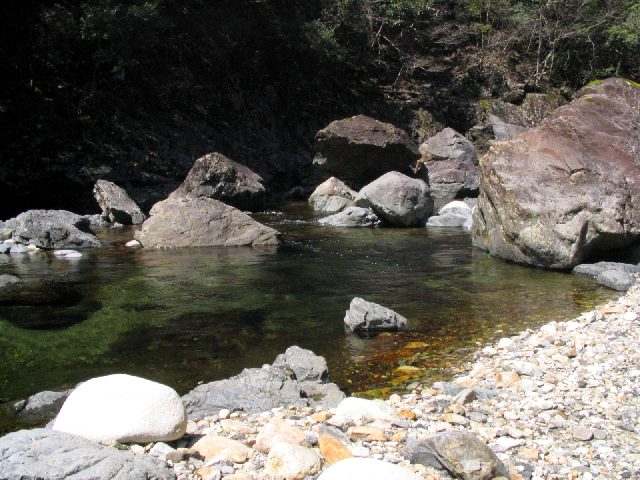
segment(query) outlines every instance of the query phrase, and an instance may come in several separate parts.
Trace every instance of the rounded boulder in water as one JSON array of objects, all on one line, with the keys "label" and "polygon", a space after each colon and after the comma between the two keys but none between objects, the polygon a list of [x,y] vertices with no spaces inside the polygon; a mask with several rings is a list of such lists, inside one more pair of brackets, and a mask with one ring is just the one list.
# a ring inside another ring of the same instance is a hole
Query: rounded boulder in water
[{"label": "rounded boulder in water", "polygon": [[144,443],[160,441],[171,441],[182,437],[185,433],[187,418],[184,406],[180,397],[175,390],[165,385],[130,375],[117,374],[92,379],[79,385],[66,400],[54,422],[53,430],[77,435],[94,441],[106,443]]}]

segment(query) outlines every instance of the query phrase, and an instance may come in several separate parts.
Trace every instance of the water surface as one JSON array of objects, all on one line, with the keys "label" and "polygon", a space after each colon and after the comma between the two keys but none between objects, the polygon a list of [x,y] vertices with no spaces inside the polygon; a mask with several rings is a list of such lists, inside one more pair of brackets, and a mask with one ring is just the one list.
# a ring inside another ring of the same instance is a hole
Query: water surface
[{"label": "water surface", "polygon": [[[586,278],[509,265],[472,248],[469,235],[457,229],[335,229],[314,225],[305,209],[293,208],[285,215],[267,215],[260,218],[285,233],[285,244],[271,251],[245,248],[156,251],[127,249],[122,245],[133,236],[129,229],[102,234],[106,247],[86,252],[81,261],[60,260],[44,254],[16,257],[0,256],[0,273],[18,274],[26,283],[19,295],[0,298],[0,399],[18,399],[38,391],[66,387],[93,376],[123,371],[169,384],[183,393],[198,383],[230,376],[245,368],[268,363],[293,343],[311,349],[327,358],[332,379],[347,391],[375,395],[401,389],[416,378],[439,379],[452,375],[480,344],[556,319],[567,319],[613,296]],[[342,323],[345,311],[354,295],[385,305],[409,318],[409,331],[364,338],[345,334]],[[418,367],[410,372],[395,369],[403,364]]]}]

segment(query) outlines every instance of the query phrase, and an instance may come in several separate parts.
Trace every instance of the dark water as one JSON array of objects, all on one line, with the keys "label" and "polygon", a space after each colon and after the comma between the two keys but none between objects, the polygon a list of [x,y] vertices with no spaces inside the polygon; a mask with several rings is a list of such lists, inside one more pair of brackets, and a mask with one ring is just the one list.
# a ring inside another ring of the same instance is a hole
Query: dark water
[{"label": "dark water", "polygon": [[[15,258],[0,255],[0,272],[21,275],[26,285],[20,295],[0,297],[0,399],[17,399],[41,390],[64,387],[93,376],[123,371],[167,383],[183,393],[197,383],[230,376],[244,368],[271,362],[277,354],[295,343],[327,357],[332,379],[348,391],[373,395],[400,388],[415,377],[442,378],[454,373],[477,346],[501,336],[555,319],[567,319],[609,298],[611,293],[580,277],[520,267],[497,261],[472,248],[469,236],[459,230],[330,229],[296,221],[309,214],[294,209],[285,216],[275,215],[261,218],[285,233],[286,244],[276,250],[232,249],[190,249],[167,251],[129,250],[122,245],[133,236],[131,231],[106,234],[106,248],[89,252],[79,261],[60,260],[44,254]],[[366,339],[346,335],[343,329],[344,312],[354,295],[392,307],[410,320],[409,332],[385,334]],[[394,371],[401,364],[420,368],[409,373]]]}]

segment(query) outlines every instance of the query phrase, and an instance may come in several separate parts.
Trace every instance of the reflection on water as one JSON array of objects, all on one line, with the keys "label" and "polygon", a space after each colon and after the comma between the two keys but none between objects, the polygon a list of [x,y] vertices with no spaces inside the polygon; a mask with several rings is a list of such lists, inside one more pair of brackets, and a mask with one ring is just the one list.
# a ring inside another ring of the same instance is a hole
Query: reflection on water
[{"label": "reflection on water", "polygon": [[[265,364],[293,343],[311,349],[328,358],[332,379],[348,391],[374,394],[398,388],[417,377],[441,378],[451,374],[479,344],[554,319],[566,319],[612,296],[585,278],[524,268],[497,261],[472,248],[469,235],[457,230],[329,229],[294,220],[306,218],[306,212],[294,210],[287,215],[262,218],[285,233],[286,244],[278,249],[189,249],[169,251],[131,250],[122,247],[131,234],[130,230],[106,235],[107,247],[87,253],[80,261],[59,260],[43,254],[3,261],[0,273],[15,273],[25,280],[24,290],[15,295],[0,297],[0,398],[16,399],[40,390],[70,385],[92,376],[116,372],[132,373],[167,383],[184,392],[199,382],[231,376],[245,367]],[[393,308],[410,320],[410,330],[364,339],[344,334],[342,321],[346,307],[355,295]],[[403,364],[421,368],[408,370],[395,370]]]}]

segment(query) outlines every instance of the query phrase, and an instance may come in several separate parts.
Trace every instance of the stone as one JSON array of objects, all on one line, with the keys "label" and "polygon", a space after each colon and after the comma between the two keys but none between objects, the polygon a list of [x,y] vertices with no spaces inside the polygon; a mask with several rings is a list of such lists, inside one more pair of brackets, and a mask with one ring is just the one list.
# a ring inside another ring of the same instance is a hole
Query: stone
[{"label": "stone", "polygon": [[325,358],[314,354],[312,351],[295,346],[290,346],[284,353],[277,356],[272,365],[275,368],[281,368],[291,373],[292,378],[300,382],[311,381],[326,381],[328,378],[328,367]]},{"label": "stone", "polygon": [[336,463],[324,471],[318,478],[318,480],[421,480],[422,477],[400,466],[390,463],[375,459],[365,458],[350,458]]},{"label": "stone", "polygon": [[246,214],[235,208],[210,198],[173,197],[153,205],[149,218],[143,224],[141,229],[135,233],[135,238],[146,248],[210,247],[251,246],[274,246],[279,244],[279,232],[256,221]]},{"label": "stone", "polygon": [[627,291],[635,282],[635,278],[633,274],[618,270],[608,270],[597,275],[595,279],[597,283],[611,289],[619,291]]},{"label": "stone", "polygon": [[[175,452],[175,449],[167,444],[162,442],[156,442],[153,446],[149,451],[149,455],[155,457],[160,458],[164,460],[174,452]],[[133,451],[134,444],[131,448]],[[142,452],[144,454],[144,448]]]},{"label": "stone", "polygon": [[348,428],[347,434],[352,441],[383,442],[387,440],[387,436],[385,435],[384,431],[378,428],[373,427],[369,426],[356,426]]},{"label": "stone", "polygon": [[333,215],[322,218],[318,221],[321,225],[336,227],[349,228],[362,227],[366,228],[379,226],[381,222],[378,216],[371,209],[359,207],[351,206]]},{"label": "stone", "polygon": [[130,248],[141,248],[142,246],[142,245],[139,241],[134,239],[135,240],[131,240],[125,243],[125,247]]},{"label": "stone", "polygon": [[363,332],[389,330],[398,330],[405,329],[408,323],[407,319],[392,310],[372,302],[365,301],[364,299],[356,297],[351,301],[350,306],[345,315],[344,322],[347,329],[351,332]]},{"label": "stone", "polygon": [[318,454],[314,450],[289,443],[281,442],[277,442],[273,444],[266,461],[264,470],[267,476],[275,480],[302,480],[311,475],[318,473],[321,467],[321,460]]},{"label": "stone", "polygon": [[329,426],[323,425],[319,428],[318,435],[318,441],[320,452],[326,463],[330,465],[345,459],[354,456],[349,447],[349,439],[339,430]]},{"label": "stone", "polygon": [[0,478],[10,480],[71,479],[86,480],[93,479],[108,480],[174,480],[175,476],[162,461],[146,455],[138,455],[97,444],[80,437],[52,430],[34,429],[15,432],[0,438]]},{"label": "stone", "polygon": [[217,435],[211,434],[203,437],[196,442],[191,448],[208,462],[215,463],[223,462],[227,461],[238,464],[245,463],[249,458],[251,451],[248,447],[238,441]]},{"label": "stone", "polygon": [[182,401],[176,392],[167,386],[141,378],[122,374],[117,374],[91,379],[79,385],[67,398],[53,424],[53,430],[77,435],[98,442],[143,443],[158,441],[172,441],[180,438],[185,434],[187,418]]},{"label": "stone", "polygon": [[488,446],[471,433],[456,431],[449,431],[429,438],[423,439],[413,436],[408,437],[406,448],[406,455],[412,463],[417,463],[429,466],[436,467],[440,465],[456,477],[465,480],[489,480],[499,476],[509,477],[507,469]]},{"label": "stone", "polygon": [[4,288],[13,287],[17,286],[18,285],[22,282],[20,278],[16,276],[8,274],[0,274],[0,289]]},{"label": "stone", "polygon": [[427,183],[420,179],[411,178],[397,171],[392,171],[384,175],[362,188],[359,192],[355,202],[356,206],[367,208],[371,208],[382,221],[391,226],[405,227],[424,226],[427,219],[433,212],[433,203]]},{"label": "stone", "polygon": [[24,254],[30,252],[30,249],[26,246],[22,244],[15,244],[10,247],[9,254],[14,255]]},{"label": "stone", "polygon": [[310,196],[308,202],[316,212],[335,213],[342,211],[347,207],[351,207],[358,193],[351,189],[343,182],[335,177],[331,177],[318,186]]},{"label": "stone", "polygon": [[255,443],[254,448],[259,451],[264,453],[268,453],[275,443],[281,442],[297,445],[302,445],[305,441],[305,432],[281,419],[274,419],[266,424],[258,434]]},{"label": "stone", "polygon": [[446,128],[425,141],[420,148],[422,156],[414,169],[416,175],[428,182],[434,203],[434,209],[438,210],[443,206],[457,198],[478,196],[479,182],[479,172],[477,167],[478,159],[474,145],[461,134],[450,128]]},{"label": "stone", "polygon": [[64,402],[70,394],[72,390],[64,391],[45,391],[37,393],[20,402],[14,403],[14,409],[17,416],[21,421],[33,425],[44,424],[55,418]]},{"label": "stone", "polygon": [[612,78],[587,86],[579,92],[573,102],[557,109],[539,126],[523,133],[513,140],[494,144],[480,163],[482,182],[478,206],[474,215],[473,244],[488,251],[495,256],[518,263],[553,269],[570,269],[594,256],[631,246],[640,236],[640,163],[637,158],[640,147],[640,133],[634,126],[640,122],[640,89],[624,79]]},{"label": "stone", "polygon": [[140,208],[130,197],[125,190],[114,183],[103,179],[96,181],[93,192],[96,200],[102,211],[102,217],[113,223],[119,223],[125,225],[135,225],[143,223],[146,217]]},{"label": "stone", "polygon": [[396,171],[409,173],[411,165],[421,156],[417,147],[406,132],[394,126],[363,115],[335,121],[317,133],[315,139],[316,155],[313,162],[322,172],[339,178],[356,189],[360,188],[384,174],[391,171]]},{"label": "stone", "polygon": [[430,217],[427,222],[427,227],[462,227],[468,230],[471,230],[473,219],[473,208],[466,201],[455,200],[446,204],[438,211],[438,215]]},{"label": "stone", "polygon": [[242,210],[256,211],[265,207],[266,193],[262,177],[247,167],[228,158],[220,153],[214,152],[197,159],[182,184],[172,193],[171,197],[209,198],[217,200]]},{"label": "stone", "polygon": [[344,424],[348,423],[361,424],[378,420],[387,422],[395,420],[397,418],[393,409],[384,402],[379,400],[371,400],[355,397],[348,397],[341,402],[336,408],[335,416],[331,420]]},{"label": "stone", "polygon": [[21,244],[32,244],[43,249],[77,249],[99,247],[100,243],[90,230],[90,223],[85,217],[63,210],[29,210],[6,222],[9,227],[13,230],[12,239]]},{"label": "stone", "polygon": [[571,432],[574,439],[581,441],[589,441],[593,439],[594,433],[592,429],[588,427],[580,426],[575,426]]},{"label": "stone", "polygon": [[[245,369],[238,375],[228,379],[212,382],[198,386],[183,397],[187,411],[191,418],[202,418],[206,416],[215,415],[222,409],[237,409],[252,413],[266,411],[280,406],[299,405],[310,405],[328,408],[335,407],[345,396],[336,385],[327,382],[326,361],[320,357],[314,360],[315,354],[309,351],[302,352],[298,347],[290,347],[284,355],[277,358],[273,365],[268,365],[262,368]],[[304,381],[297,380],[297,376],[308,379]]]},{"label": "stone", "polygon": [[69,259],[69,260],[82,258],[83,254],[81,252],[74,250],[62,249],[64,250],[55,250],[53,251],[53,255],[58,258],[65,259]]}]

